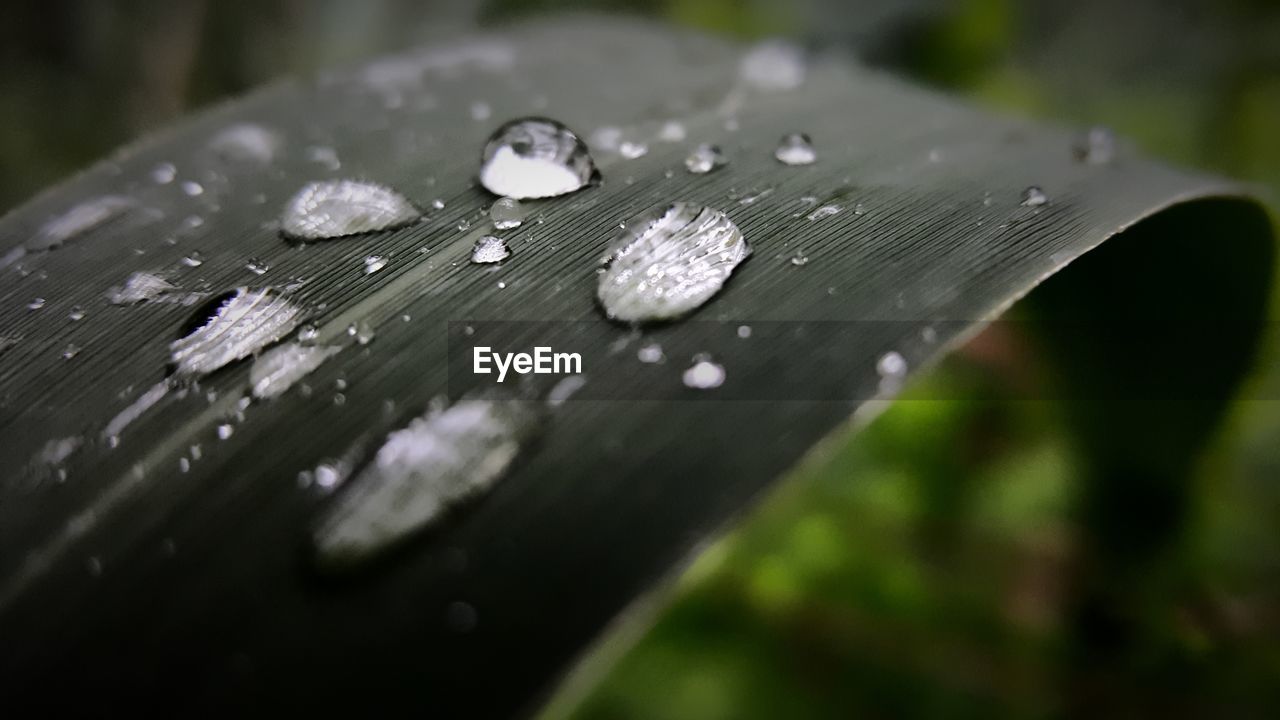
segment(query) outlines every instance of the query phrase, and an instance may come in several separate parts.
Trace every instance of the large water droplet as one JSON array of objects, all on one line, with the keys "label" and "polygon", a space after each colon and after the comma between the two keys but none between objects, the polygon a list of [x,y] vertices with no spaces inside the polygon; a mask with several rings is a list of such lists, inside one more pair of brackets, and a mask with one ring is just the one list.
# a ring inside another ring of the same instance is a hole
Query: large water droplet
[{"label": "large water droplet", "polygon": [[394,190],[374,183],[350,180],[316,182],[306,185],[286,203],[281,222],[281,232],[288,238],[305,241],[342,237],[402,227],[416,221],[420,214],[410,201]]},{"label": "large water droplet", "polygon": [[1021,202],[1021,206],[1032,207],[1037,207],[1045,205],[1049,200],[1046,194],[1039,186],[1029,186],[1023,192]]},{"label": "large water droplet", "polygon": [[789,90],[798,87],[804,82],[806,70],[804,55],[800,48],[788,42],[777,40],[767,40],[755,45],[743,58],[740,65],[740,75],[747,84],[756,89],[768,91]]},{"label": "large water droplet", "polygon": [[232,362],[249,356],[293,331],[301,319],[302,310],[271,289],[253,289],[241,287],[209,303],[194,315],[182,337],[170,344],[171,361],[178,375],[193,377],[208,374]]},{"label": "large water droplet", "polygon": [[500,238],[492,236],[484,236],[475,243],[471,255],[471,262],[478,264],[489,264],[501,262],[511,255],[506,242]]},{"label": "large water droplet", "polygon": [[249,162],[265,164],[273,160],[281,143],[279,135],[259,125],[248,123],[239,123],[231,126],[221,131],[210,140],[209,147],[214,153],[227,160],[234,162]]},{"label": "large water droplet", "polygon": [[775,153],[776,159],[784,164],[792,166],[808,165],[814,163],[817,158],[816,152],[808,135],[801,133],[792,133],[782,137]]},{"label": "large water droplet", "polygon": [[738,265],[750,255],[750,247],[736,225],[722,211],[680,201],[628,221],[611,243],[604,259],[605,270],[600,276],[597,296],[606,313],[613,319],[631,322],[639,322],[677,318],[696,309],[718,292]]},{"label": "large water droplet", "polygon": [[144,272],[134,272],[126,280],[122,286],[113,287],[107,291],[106,297],[113,305],[130,305],[156,299],[166,294],[177,291],[177,287],[157,275]]},{"label": "large water droplet", "polygon": [[1091,128],[1075,140],[1072,148],[1074,157],[1079,161],[1089,164],[1101,165],[1110,163],[1114,158],[1116,151],[1116,142],[1114,134],[1106,127],[1096,126]]},{"label": "large water droplet", "polygon": [[506,123],[490,137],[483,150],[479,180],[485,188],[497,195],[521,199],[545,198],[567,194],[581,189],[599,176],[586,145],[575,133],[557,121],[543,118],[525,118]]},{"label": "large water droplet", "polygon": [[296,343],[287,343],[267,351],[255,359],[250,371],[251,392],[257,398],[268,399],[280,396],[302,378],[314,371],[327,359],[341,350],[338,346],[304,345]]},{"label": "large water droplet", "polygon": [[318,563],[332,568],[362,563],[434,522],[453,506],[490,490],[503,476],[537,426],[536,414],[531,408],[516,402],[464,398],[445,410],[435,410],[412,421],[406,428],[390,433],[370,463],[354,476],[314,531],[313,542]]},{"label": "large water droplet", "polygon": [[499,230],[505,230],[517,228],[523,223],[526,217],[526,211],[516,198],[504,197],[494,202],[490,208],[489,213],[494,229]]},{"label": "large water droplet", "polygon": [[697,146],[685,159],[685,166],[690,173],[697,174],[704,174],[709,173],[727,164],[727,160],[718,146],[706,142]]}]

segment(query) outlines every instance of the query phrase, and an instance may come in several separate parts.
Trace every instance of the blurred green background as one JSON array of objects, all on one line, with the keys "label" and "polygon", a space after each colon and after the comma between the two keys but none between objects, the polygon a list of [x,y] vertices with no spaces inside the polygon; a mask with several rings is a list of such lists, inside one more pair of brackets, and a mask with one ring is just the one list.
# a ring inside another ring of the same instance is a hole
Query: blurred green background
[{"label": "blurred green background", "polygon": [[[695,561],[651,627],[609,639],[588,666],[588,690],[561,695],[552,711],[587,718],[1041,717],[1067,715],[1277,717],[1280,708],[1280,401],[1238,400],[1208,451],[1143,512],[1117,520],[1081,510],[1107,504],[1115,487],[1084,482],[1057,405],[1027,400],[1011,383],[1037,382],[1042,369],[1024,339],[992,331],[947,360],[856,438],[835,438],[816,451],[770,499]],[[5,210],[126,141],[188,111],[270,80],[519,17],[569,8],[631,12],[746,39],[782,34],[809,48],[840,47],[864,60],[993,108],[1074,125],[1107,124],[1155,157],[1258,182],[1272,195],[1280,188],[1280,6],[1260,0],[1015,2],[1011,0],[804,0],[790,4],[760,0],[504,0],[441,2],[264,0],[256,3],[59,1],[7,3],[0,43],[0,207]],[[1099,559],[1125,553],[1120,523],[1160,527],[1149,549],[1100,595],[1086,583]],[[1241,397],[1280,398],[1280,341],[1273,335]]]}]

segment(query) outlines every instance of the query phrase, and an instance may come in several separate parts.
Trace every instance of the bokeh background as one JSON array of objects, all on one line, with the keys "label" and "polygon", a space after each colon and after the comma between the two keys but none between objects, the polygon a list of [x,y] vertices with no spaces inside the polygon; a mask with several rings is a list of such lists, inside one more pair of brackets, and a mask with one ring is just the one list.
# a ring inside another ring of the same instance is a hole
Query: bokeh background
[{"label": "bokeh background", "polygon": [[[979,338],[920,381],[857,438],[832,438],[765,502],[695,561],[644,633],[608,640],[592,660],[589,690],[560,696],[553,711],[588,718],[1032,717],[1086,714],[1183,717],[1280,717],[1280,401],[1280,344],[1274,333],[1213,443],[1184,474],[1136,512],[1116,517],[1083,511],[1110,503],[1116,487],[1084,482],[1057,406],[1025,400],[1042,362],[1023,339],[994,331]],[[602,0],[344,1],[262,0],[253,3],[12,0],[0,25],[0,210],[6,210],[117,147],[188,112],[276,79],[532,15],[571,9],[632,13],[749,40],[779,34],[813,50],[833,48],[987,107],[1069,125],[1107,124],[1152,156],[1257,182],[1270,199],[1280,190],[1280,3],[1257,0],[952,0],[799,0]],[[1125,554],[1126,532],[1144,526],[1149,545],[1101,595],[1082,581],[1101,558]]]}]

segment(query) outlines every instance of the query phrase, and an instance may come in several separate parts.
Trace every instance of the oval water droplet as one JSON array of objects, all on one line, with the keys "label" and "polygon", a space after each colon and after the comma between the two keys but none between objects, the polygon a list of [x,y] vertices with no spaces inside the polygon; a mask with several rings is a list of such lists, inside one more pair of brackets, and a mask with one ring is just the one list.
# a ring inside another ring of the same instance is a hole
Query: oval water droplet
[{"label": "oval water droplet", "polygon": [[721,211],[690,203],[677,202],[642,215],[626,223],[610,244],[603,261],[605,269],[599,279],[597,297],[609,318],[629,322],[642,322],[677,318],[700,307],[720,290],[738,265],[750,255],[750,246],[734,223]]},{"label": "oval water droplet", "polygon": [[67,318],[73,322],[77,322],[83,319],[86,315],[85,311],[78,305],[71,309]]},{"label": "oval water droplet", "polygon": [[719,147],[708,143],[704,143],[697,146],[686,158],[684,162],[686,169],[692,174],[704,174],[709,173],[727,164],[727,160]]},{"label": "oval water droplet", "polygon": [[816,209],[806,216],[806,220],[813,221],[838,214],[842,209],[839,205],[824,205]]},{"label": "oval water droplet", "polygon": [[501,479],[538,426],[537,415],[530,406],[511,401],[465,398],[444,410],[434,410],[412,421],[407,427],[390,433],[368,464],[350,479],[311,535],[317,563],[333,570],[363,563],[425,528],[456,505],[487,492]]},{"label": "oval water droplet", "polygon": [[790,259],[790,264],[799,267],[808,264],[809,260],[808,256],[801,251],[797,251]]},{"label": "oval water droplet", "polygon": [[500,238],[492,236],[484,236],[475,243],[471,255],[471,262],[478,264],[490,264],[500,262],[508,258],[511,254],[506,242]]},{"label": "oval water droplet", "polygon": [[1116,151],[1116,138],[1110,129],[1100,126],[1096,126],[1089,129],[1074,141],[1072,150],[1075,158],[1081,162],[1097,165],[1109,164],[1114,159]]},{"label": "oval water droplet", "polygon": [[253,354],[292,332],[300,321],[302,310],[271,289],[253,289],[241,287],[208,303],[193,315],[181,337],[170,344],[170,358],[178,376],[196,377],[210,373],[230,363]]},{"label": "oval water droplet", "polygon": [[497,200],[490,206],[489,215],[495,230],[505,230],[517,228],[523,223],[526,217],[526,211],[516,198],[505,197]]},{"label": "oval water droplet", "polygon": [[665,142],[681,142],[685,140],[687,136],[687,132],[684,125],[677,121],[674,120],[664,123],[658,134],[659,139]]},{"label": "oval water droplet", "polygon": [[1046,194],[1039,186],[1029,186],[1022,192],[1021,205],[1027,207],[1037,207],[1045,205],[1049,200]]},{"label": "oval water droplet", "polygon": [[36,297],[26,304],[26,308],[32,311],[42,309],[46,303],[46,299],[42,297]]},{"label": "oval water droplet", "polygon": [[637,352],[637,357],[640,362],[648,364],[655,364],[665,362],[665,354],[660,344],[656,343],[650,343],[639,348]]},{"label": "oval water droplet", "polygon": [[802,49],[788,42],[779,40],[766,40],[755,45],[743,58],[740,65],[740,76],[750,86],[758,90],[771,91],[790,90],[798,87],[805,81],[806,65]]},{"label": "oval water droplet", "polygon": [[627,140],[621,143],[618,148],[619,155],[627,159],[637,159],[646,155],[649,151],[649,146],[643,142]]},{"label": "oval water droplet", "polygon": [[685,371],[682,376],[682,383],[689,388],[702,390],[718,388],[723,384],[726,378],[726,372],[724,367],[707,357],[695,358],[694,364]]},{"label": "oval water droplet", "polygon": [[341,350],[340,346],[304,345],[297,343],[287,343],[271,349],[256,358],[250,370],[251,393],[259,399],[270,399],[280,396],[301,379],[315,370],[327,359]]},{"label": "oval water droplet", "polygon": [[877,373],[882,377],[893,377],[900,378],[906,375],[908,368],[905,358],[899,353],[895,351],[890,351],[881,356],[877,362]]},{"label": "oval water droplet", "polygon": [[559,122],[544,118],[523,118],[506,123],[491,135],[483,150],[479,180],[485,188],[496,195],[522,199],[554,197],[578,191],[598,178],[598,172],[586,146],[574,132]]},{"label": "oval water droplet", "polygon": [[215,135],[209,142],[209,148],[220,157],[231,162],[267,164],[273,160],[281,143],[279,136],[271,130],[252,123],[239,123],[226,128]]},{"label": "oval water droplet", "polygon": [[364,270],[365,274],[372,274],[384,269],[388,262],[388,257],[381,255],[369,255],[364,258]]},{"label": "oval water droplet", "polygon": [[152,181],[158,184],[167,184],[172,183],[176,176],[177,171],[175,166],[171,163],[160,163],[151,170],[151,177]]},{"label": "oval water droplet", "polygon": [[204,261],[202,254],[198,251],[193,251],[193,252],[185,256],[181,261],[183,265],[194,268],[202,265]]},{"label": "oval water droplet", "polygon": [[421,214],[408,199],[394,190],[374,183],[351,180],[317,181],[306,185],[286,203],[281,220],[281,231],[286,238],[303,241],[337,238],[402,227],[415,222]]},{"label": "oval water droplet", "polygon": [[260,276],[269,271],[270,267],[268,263],[258,258],[251,258],[245,263],[245,268],[254,274]]},{"label": "oval water droplet", "polygon": [[811,140],[807,134],[799,133],[792,133],[782,137],[775,152],[775,157],[778,161],[790,166],[798,166],[811,164],[816,161],[817,155]]}]

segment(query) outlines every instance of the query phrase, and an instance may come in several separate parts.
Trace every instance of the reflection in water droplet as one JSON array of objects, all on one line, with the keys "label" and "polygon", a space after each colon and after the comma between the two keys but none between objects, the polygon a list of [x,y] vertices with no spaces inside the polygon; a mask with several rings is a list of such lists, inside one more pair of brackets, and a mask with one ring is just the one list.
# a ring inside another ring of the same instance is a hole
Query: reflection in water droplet
[{"label": "reflection in water droplet", "polygon": [[768,40],[756,44],[743,58],[740,65],[740,75],[747,84],[758,90],[770,91],[789,90],[798,87],[804,82],[806,70],[804,55],[800,48],[788,42],[777,40]]},{"label": "reflection in water droplet", "polygon": [[750,255],[750,247],[735,224],[721,211],[688,203],[674,203],[630,220],[613,239],[603,260],[605,271],[600,275],[597,296],[607,315],[613,319],[630,322],[640,322],[675,318],[697,309],[718,292],[738,265]]},{"label": "reflection in water droplet", "polygon": [[301,310],[274,291],[267,289],[253,289],[241,287],[199,309],[193,317],[187,334],[170,344],[171,360],[178,375],[192,377],[208,374],[234,361],[247,357],[292,332],[300,321]]},{"label": "reflection in water droplet", "polygon": [[1023,192],[1021,202],[1021,206],[1032,207],[1037,207],[1045,205],[1048,201],[1048,198],[1044,191],[1038,186],[1029,186]]},{"label": "reflection in water droplet", "polygon": [[386,266],[388,262],[388,257],[380,255],[369,255],[364,258],[364,270],[365,274],[370,274],[378,272]]},{"label": "reflection in water droplet", "polygon": [[690,173],[697,174],[706,174],[727,164],[727,160],[718,146],[706,142],[696,147],[685,159],[685,166]]},{"label": "reflection in water droplet", "polygon": [[695,389],[712,389],[720,387],[726,379],[726,372],[724,367],[707,358],[695,359],[694,364],[683,373],[682,380],[685,386]]},{"label": "reflection in water droplet", "polygon": [[218,424],[216,430],[217,435],[220,440],[228,440],[234,433],[234,426],[228,423]]},{"label": "reflection in water droplet", "polygon": [[1088,164],[1101,165],[1110,163],[1114,159],[1116,151],[1116,142],[1114,134],[1107,127],[1095,126],[1074,141],[1072,150],[1074,156],[1077,160]]},{"label": "reflection in water droplet", "polygon": [[502,477],[539,424],[532,408],[516,402],[464,398],[445,410],[434,410],[412,421],[406,428],[390,433],[370,463],[359,471],[350,481],[318,525],[312,538],[318,564],[331,567],[351,566],[367,560],[433,523],[448,509],[490,490]]},{"label": "reflection in water droplet", "polygon": [[503,197],[494,202],[490,208],[489,213],[494,229],[499,230],[505,230],[517,228],[523,223],[526,217],[526,211],[516,198]]},{"label": "reflection in water droplet", "polygon": [[122,286],[113,287],[107,291],[105,296],[113,305],[129,305],[156,299],[163,295],[176,291],[177,287],[157,275],[144,272],[133,272]]},{"label": "reflection in water droplet", "polygon": [[500,238],[492,236],[484,236],[475,243],[471,255],[471,262],[478,264],[488,264],[501,262],[511,255],[506,242]]},{"label": "reflection in water droplet", "polygon": [[800,133],[791,133],[782,138],[775,152],[776,159],[784,164],[792,166],[808,165],[814,163],[817,158],[816,152],[808,135]]},{"label": "reflection in water droplet", "polygon": [[226,128],[214,136],[209,143],[210,150],[224,159],[233,162],[266,164],[273,160],[281,143],[277,134],[259,125],[248,123],[239,123]]},{"label": "reflection in water droplet", "polygon": [[525,118],[506,123],[491,136],[483,149],[480,180],[484,187],[494,194],[519,199],[545,198],[567,194],[582,189],[599,175],[586,146],[577,135],[559,122],[543,118]]},{"label": "reflection in water droplet", "polygon": [[303,345],[296,343],[287,343],[267,351],[256,358],[250,370],[250,383],[253,396],[262,399],[270,399],[280,396],[301,379],[315,370],[327,359],[340,351],[341,347],[316,345]]},{"label": "reflection in water droplet", "polygon": [[67,360],[73,359],[80,352],[81,348],[74,344],[69,344],[64,350],[61,355],[62,359]]},{"label": "reflection in water droplet", "polygon": [[416,221],[421,215],[408,199],[392,189],[373,183],[351,180],[318,181],[306,185],[285,204],[280,228],[285,237],[302,241],[336,238],[403,227]]}]

